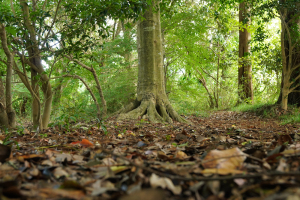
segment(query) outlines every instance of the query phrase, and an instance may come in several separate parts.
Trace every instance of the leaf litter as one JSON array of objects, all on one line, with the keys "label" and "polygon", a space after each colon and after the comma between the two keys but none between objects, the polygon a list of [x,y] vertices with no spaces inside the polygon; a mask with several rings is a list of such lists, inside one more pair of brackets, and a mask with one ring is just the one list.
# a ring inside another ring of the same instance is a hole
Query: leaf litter
[{"label": "leaf litter", "polygon": [[[152,124],[143,119],[134,121],[120,122],[113,118],[109,119],[100,126],[96,124],[89,124],[83,128],[76,126],[66,128],[54,127],[44,130],[40,136],[34,138],[35,133],[27,129],[24,135],[13,134],[9,140],[13,141],[11,150],[4,145],[0,145],[0,194],[2,199],[111,199],[130,200],[141,199],[145,200],[178,199],[200,200],[205,199],[213,200],[232,199],[300,199],[300,158],[300,124],[282,125],[274,119],[262,119],[254,114],[223,111],[217,111],[207,118],[189,116],[194,125],[176,123],[170,124]],[[4,140],[6,135],[1,135],[0,139]]]}]

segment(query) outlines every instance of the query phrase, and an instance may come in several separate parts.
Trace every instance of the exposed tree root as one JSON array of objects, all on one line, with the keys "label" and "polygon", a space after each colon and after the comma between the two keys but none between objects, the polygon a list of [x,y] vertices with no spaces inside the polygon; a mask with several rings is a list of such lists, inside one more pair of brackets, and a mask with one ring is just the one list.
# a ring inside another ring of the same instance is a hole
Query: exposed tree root
[{"label": "exposed tree root", "polygon": [[155,101],[154,99],[145,99],[141,101],[136,100],[136,101],[131,103],[123,109],[120,113],[118,117],[119,120],[127,120],[136,119],[140,118],[147,119],[152,122],[157,123],[164,123],[162,122],[172,123],[173,121],[174,120],[183,123],[192,123],[187,120],[181,117],[173,108],[168,100],[164,100],[160,99]]}]

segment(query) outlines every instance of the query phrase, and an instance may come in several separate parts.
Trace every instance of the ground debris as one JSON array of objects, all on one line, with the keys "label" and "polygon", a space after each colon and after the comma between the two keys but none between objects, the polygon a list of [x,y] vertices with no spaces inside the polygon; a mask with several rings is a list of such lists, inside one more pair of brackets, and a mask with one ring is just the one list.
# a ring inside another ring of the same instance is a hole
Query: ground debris
[{"label": "ground debris", "polygon": [[9,158],[5,158],[0,166],[0,180],[1,195],[8,199],[118,199],[122,200],[131,199],[155,200],[164,199],[277,199],[297,199],[300,193],[300,144],[299,140],[300,124],[282,125],[274,119],[263,119],[251,114],[222,111],[217,111],[207,118],[190,116],[188,120],[193,122],[193,125],[176,123],[172,124],[151,124],[145,119],[124,122],[116,121],[112,118],[104,122],[105,130],[100,126],[89,126],[88,131],[81,131],[80,128],[64,129],[60,127],[53,127],[43,131],[38,137],[32,138],[32,134],[26,128],[26,135],[13,135],[9,140],[13,141],[12,146],[12,153]]}]

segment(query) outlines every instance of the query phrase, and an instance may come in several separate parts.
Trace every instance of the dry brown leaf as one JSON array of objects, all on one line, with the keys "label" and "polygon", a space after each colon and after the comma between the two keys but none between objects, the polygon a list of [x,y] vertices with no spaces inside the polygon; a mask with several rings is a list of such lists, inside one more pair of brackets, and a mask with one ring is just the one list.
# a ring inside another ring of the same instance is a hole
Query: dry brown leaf
[{"label": "dry brown leaf", "polygon": [[213,169],[205,169],[200,172],[203,174],[217,174],[222,175],[237,174],[244,174],[247,172],[235,169],[229,169],[219,168],[221,169],[215,168],[211,168]]},{"label": "dry brown leaf", "polygon": [[55,155],[56,157],[55,161],[58,162],[64,162],[65,160],[69,162],[72,160],[72,156],[69,154],[61,153],[63,154],[57,154]]},{"label": "dry brown leaf", "polygon": [[166,198],[166,194],[163,190],[159,189],[155,189],[149,188],[151,189],[145,189],[131,193],[130,195],[121,197],[120,200],[165,200]]},{"label": "dry brown leaf", "polygon": [[292,139],[290,135],[280,135],[278,140],[278,144],[281,145],[285,144],[285,143],[289,144],[293,144],[293,143]]},{"label": "dry brown leaf", "polygon": [[177,151],[175,155],[176,158],[181,159],[185,159],[189,156],[185,155],[187,154],[182,151]]},{"label": "dry brown leaf", "polygon": [[101,161],[107,166],[110,166],[118,164],[115,162],[117,161],[115,161],[111,158],[105,158]]},{"label": "dry brown leaf", "polygon": [[160,177],[153,173],[152,174],[150,178],[150,184],[152,188],[155,188],[160,187],[164,189],[166,188],[173,192],[175,194],[179,195],[181,192],[182,191],[181,186],[174,186],[173,182],[170,180],[172,179]]},{"label": "dry brown leaf", "polygon": [[40,173],[40,171],[35,167],[34,167],[30,169],[28,173],[32,176],[35,177],[39,175]]},{"label": "dry brown leaf", "polygon": [[70,175],[61,167],[57,167],[53,172],[54,177],[58,179],[64,176],[67,177]]},{"label": "dry brown leaf", "polygon": [[246,155],[238,148],[234,148],[230,149],[221,151],[219,150],[214,150],[210,151],[204,159],[202,164],[204,168],[208,168],[227,169],[239,169],[241,168],[243,163],[246,158]]},{"label": "dry brown leaf", "polygon": [[285,158],[281,158],[279,162],[279,164],[276,170],[282,172],[288,172],[289,170],[289,165],[287,164],[287,160]]},{"label": "dry brown leaf", "polygon": [[42,161],[41,165],[49,166],[53,166],[53,165],[52,161],[48,160],[43,160],[45,161]]},{"label": "dry brown leaf", "polygon": [[83,198],[85,195],[85,193],[81,190],[73,190],[57,189],[45,188],[43,188],[39,190],[41,193],[44,193],[49,197],[47,198],[52,197],[60,196],[62,197],[79,200]]},{"label": "dry brown leaf", "polygon": [[288,156],[296,156],[300,155],[300,148],[296,149],[287,149],[280,153],[287,157]]}]

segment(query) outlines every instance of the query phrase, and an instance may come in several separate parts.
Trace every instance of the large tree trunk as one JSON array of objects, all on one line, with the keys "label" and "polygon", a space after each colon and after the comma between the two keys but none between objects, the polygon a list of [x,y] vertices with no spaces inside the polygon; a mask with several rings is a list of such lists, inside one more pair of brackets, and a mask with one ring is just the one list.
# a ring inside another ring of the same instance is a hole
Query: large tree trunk
[{"label": "large tree trunk", "polygon": [[[163,68],[163,51],[161,34],[160,11],[155,9],[150,5],[143,16],[143,21],[140,21],[138,25],[138,53],[139,61],[137,93],[137,98],[135,102],[131,104],[119,115],[119,119],[137,119],[140,117],[146,118],[153,122],[172,122],[172,119],[181,122],[188,122],[180,116],[172,107],[165,92]],[[154,1],[154,6],[159,6],[158,1]]]},{"label": "large tree trunk", "polygon": [[[253,96],[252,75],[252,67],[249,59],[250,49],[249,41],[250,39],[250,34],[247,29],[243,27],[239,32],[239,62],[238,77],[239,99],[239,103],[244,102],[250,103],[249,102],[253,103]],[[246,22],[248,18],[247,14],[248,12],[244,1],[239,6],[239,22],[246,26],[249,24],[244,22]]]}]

